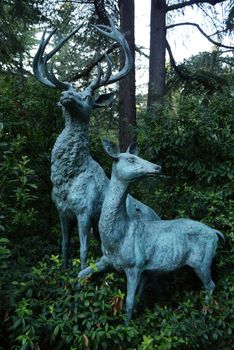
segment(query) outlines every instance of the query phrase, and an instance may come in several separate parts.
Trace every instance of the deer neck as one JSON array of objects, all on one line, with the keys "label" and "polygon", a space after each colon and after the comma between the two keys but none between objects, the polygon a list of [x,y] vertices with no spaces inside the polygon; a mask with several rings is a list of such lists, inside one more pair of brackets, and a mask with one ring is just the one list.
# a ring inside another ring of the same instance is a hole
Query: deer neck
[{"label": "deer neck", "polygon": [[52,151],[51,164],[51,179],[54,184],[58,184],[62,181],[63,183],[66,179],[74,177],[78,175],[82,172],[86,170],[91,157],[90,155],[88,137],[88,123],[82,122],[76,118],[73,118],[66,112],[64,116],[65,118],[65,127],[61,133],[58,137],[56,141]]},{"label": "deer neck", "polygon": [[99,225],[100,235],[104,249],[112,251],[117,247],[121,239],[125,234],[128,217],[126,206],[126,200],[128,192],[128,185],[115,177],[112,171],[112,176],[108,186],[103,205],[101,213]]}]

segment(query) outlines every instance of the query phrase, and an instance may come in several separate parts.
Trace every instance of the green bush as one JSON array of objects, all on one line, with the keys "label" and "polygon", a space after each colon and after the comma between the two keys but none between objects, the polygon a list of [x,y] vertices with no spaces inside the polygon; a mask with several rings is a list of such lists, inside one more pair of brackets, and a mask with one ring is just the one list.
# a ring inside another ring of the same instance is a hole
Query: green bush
[{"label": "green bush", "polygon": [[[60,231],[55,224],[55,211],[50,199],[51,187],[49,178],[50,150],[57,135],[63,124],[61,113],[55,106],[57,95],[30,79],[26,80],[24,86],[15,83],[15,77],[1,76],[2,89],[0,95],[0,232],[5,229],[4,236],[10,238],[11,243],[4,238],[0,239],[1,294],[0,323],[0,349],[70,350],[81,349],[135,349],[139,350],[166,349],[186,350],[195,349],[230,350],[233,333],[233,252],[234,231],[233,222],[233,153],[233,99],[228,91],[207,91],[194,87],[191,91],[183,89],[175,91],[166,101],[161,111],[155,116],[142,111],[138,117],[138,140],[141,156],[162,165],[162,176],[155,181],[148,180],[132,187],[133,194],[154,208],[164,218],[188,217],[202,221],[222,231],[226,239],[224,244],[220,244],[214,264],[217,284],[212,302],[203,309],[205,295],[193,274],[187,270],[159,278],[163,294],[147,287],[128,327],[123,325],[124,317],[123,304],[126,292],[126,282],[124,276],[115,272],[91,277],[78,291],[75,285],[79,262],[74,259],[71,270],[63,272],[58,256]],[[103,114],[113,119],[103,121],[103,115],[98,112],[97,118],[92,118],[90,127],[92,155],[110,174],[111,164],[104,154],[100,142],[100,136],[117,137],[117,117],[110,111]],[[91,243],[89,264],[93,264],[95,258],[100,255],[99,243]],[[73,238],[73,257],[77,257],[79,245]]]},{"label": "green bush", "polygon": [[8,239],[2,236],[3,226],[0,225],[0,350],[1,348],[2,338],[4,333],[5,327],[4,323],[5,317],[7,313],[7,308],[8,302],[6,290],[7,289],[7,285],[9,282],[9,277],[7,273],[10,266],[9,261],[10,255],[11,255],[10,251],[9,246],[10,243]]},{"label": "green bush", "polygon": [[[10,242],[9,241],[7,238],[3,237],[0,236],[0,265],[1,275],[0,277],[2,277],[3,273],[8,267],[8,260],[10,256],[10,251],[8,248]],[[0,292],[2,289],[2,281],[0,278]]]},{"label": "green bush", "polygon": [[[50,151],[57,132],[62,123],[58,118],[60,115],[56,106],[56,93],[49,91],[38,83],[33,79],[28,78],[22,86],[15,78],[15,76],[7,75],[2,73],[0,77],[0,81],[2,88],[0,94],[0,205],[0,213],[4,216],[3,223],[6,229],[7,234],[18,236],[38,234],[46,236],[51,229],[53,218],[53,212],[51,200],[51,186],[49,177],[50,169]],[[44,193],[43,201],[37,199],[41,197],[41,193]],[[52,98],[48,98],[51,93]],[[42,106],[42,101],[45,101]]]},{"label": "green bush", "polygon": [[3,150],[2,159],[0,162],[0,171],[1,175],[0,186],[2,196],[2,200],[0,206],[1,211],[4,215],[5,226],[8,233],[19,231],[19,228],[32,225],[36,219],[37,213],[32,204],[37,198],[34,194],[34,192],[37,187],[32,179],[34,172],[29,166],[30,161],[27,155],[22,155],[22,148],[26,141],[24,137],[17,135],[17,137],[10,142],[9,145],[2,143],[5,149]]},{"label": "green bush", "polygon": [[162,218],[169,219],[179,217],[189,217],[203,222],[222,231],[227,239],[219,263],[229,265],[233,262],[234,222],[233,180],[234,176],[233,169],[233,148],[234,144],[233,127],[233,116],[234,100],[228,91],[208,93],[199,89],[186,94],[176,92],[172,98],[167,99],[161,111],[158,111],[157,117],[148,113],[142,113],[139,119],[138,128],[138,140],[140,148],[140,155],[162,166],[162,176],[152,183],[146,180],[144,184],[137,185],[133,193],[155,208]]},{"label": "green bush", "polygon": [[109,273],[87,279],[81,289],[76,288],[77,280],[76,276],[79,264],[79,260],[73,260],[72,269],[65,272],[61,272],[61,263],[58,256],[53,255],[36,264],[23,280],[11,281],[12,287],[10,311],[6,321],[9,332],[9,349],[44,349],[70,349],[152,349],[156,348],[161,350],[168,349],[229,349],[233,332],[231,321],[233,314],[233,299],[234,295],[233,276],[225,277],[220,281],[211,304],[207,305],[202,312],[202,305],[204,305],[205,295],[204,291],[191,292],[185,291],[178,293],[174,290],[174,295],[160,303],[156,302],[153,308],[147,308],[135,311],[131,322],[128,327],[124,326],[123,305],[126,289],[124,275],[115,273]]}]

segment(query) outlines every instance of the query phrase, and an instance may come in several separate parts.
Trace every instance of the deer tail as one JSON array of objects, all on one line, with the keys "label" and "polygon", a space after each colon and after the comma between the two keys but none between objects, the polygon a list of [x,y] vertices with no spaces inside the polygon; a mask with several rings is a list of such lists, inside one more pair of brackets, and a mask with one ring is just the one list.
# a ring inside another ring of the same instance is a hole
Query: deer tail
[{"label": "deer tail", "polygon": [[215,229],[215,233],[219,236],[218,237],[223,239],[224,243],[225,241],[225,237],[224,236],[220,231],[216,230]]}]

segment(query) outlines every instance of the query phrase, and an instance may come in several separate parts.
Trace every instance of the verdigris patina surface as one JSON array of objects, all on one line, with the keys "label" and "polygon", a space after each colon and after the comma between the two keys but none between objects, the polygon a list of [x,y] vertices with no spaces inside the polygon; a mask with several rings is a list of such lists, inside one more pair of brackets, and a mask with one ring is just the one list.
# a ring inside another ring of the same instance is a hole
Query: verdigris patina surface
[{"label": "verdigris patina surface", "polygon": [[[112,66],[109,57],[105,53],[105,58],[107,66],[107,70],[105,75],[100,65],[97,65],[97,76],[83,92],[77,91],[70,83],[59,81],[55,76],[52,69],[54,67],[48,67],[48,61],[79,28],[72,32],[69,36],[64,39],[50,52],[46,54],[45,50],[55,30],[46,37],[44,32],[33,64],[34,75],[40,82],[49,87],[58,88],[62,90],[60,101],[65,121],[65,127],[58,137],[52,150],[51,163],[51,180],[53,184],[52,198],[55,203],[59,213],[62,235],[62,245],[63,265],[67,268],[69,256],[71,233],[74,226],[77,222],[80,242],[80,251],[81,269],[85,267],[87,255],[90,227],[93,228],[94,233],[98,231],[98,222],[107,186],[109,181],[102,168],[99,164],[92,159],[89,149],[88,136],[88,128],[90,113],[93,108],[105,107],[111,104],[112,100],[112,94],[103,94],[95,98],[94,93],[96,89],[113,83],[123,78],[130,70],[132,66],[132,59],[129,47],[127,42],[123,35],[114,27],[113,21],[109,18],[110,26],[99,25],[94,27],[102,34],[116,41],[124,51],[125,55],[125,63],[120,71],[112,76]],[[127,204],[127,209],[129,217],[134,217],[138,215],[145,215],[150,219],[160,219],[156,213],[150,208],[128,195]]]},{"label": "verdigris patina surface", "polygon": [[[117,147],[112,142],[103,141],[105,152],[113,159],[113,165],[111,179],[104,200],[99,223],[99,230],[102,243],[103,257],[97,262],[95,271],[103,271],[111,266],[120,271],[124,271],[127,278],[126,317],[126,324],[130,321],[134,305],[134,299],[137,289],[141,289],[142,275],[148,271],[160,273],[172,271],[185,265],[191,266],[211,295],[215,286],[211,276],[211,265],[217,246],[218,236],[224,238],[220,232],[202,223],[188,219],[149,221],[146,217],[130,218],[127,212],[126,201],[129,186],[132,181],[148,176],[156,175],[160,172],[161,167],[142,159],[137,156],[137,147],[131,144],[126,153],[120,153]],[[78,277],[82,279],[93,274],[94,270],[89,267],[79,273]]]}]

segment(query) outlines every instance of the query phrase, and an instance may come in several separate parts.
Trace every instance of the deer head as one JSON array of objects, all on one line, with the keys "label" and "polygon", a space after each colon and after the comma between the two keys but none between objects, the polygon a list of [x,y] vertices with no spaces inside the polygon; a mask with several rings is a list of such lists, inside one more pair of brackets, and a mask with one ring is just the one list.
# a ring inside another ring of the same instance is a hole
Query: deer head
[{"label": "deer head", "polygon": [[38,50],[34,58],[33,65],[33,71],[36,78],[43,84],[49,87],[61,89],[60,103],[64,110],[68,112],[70,116],[79,118],[88,122],[90,112],[92,108],[98,108],[110,105],[113,99],[113,94],[111,93],[99,95],[96,99],[94,95],[96,89],[116,82],[126,76],[132,67],[133,62],[130,50],[127,42],[123,34],[118,31],[115,27],[113,22],[110,17],[109,20],[110,26],[102,25],[93,25],[99,32],[117,42],[122,48],[125,54],[125,63],[121,70],[112,76],[112,64],[110,59],[106,53],[104,55],[107,65],[107,69],[105,74],[99,62],[97,65],[97,76],[84,91],[78,91],[73,87],[71,83],[59,81],[55,76],[53,72],[53,67],[52,63],[48,68],[48,62],[58,51],[81,27],[81,25],[65,38],[50,52],[46,54],[45,49],[56,30],[55,28],[45,39],[46,32],[43,33]]},{"label": "deer head", "polygon": [[155,176],[161,172],[161,166],[152,163],[139,157],[138,155],[138,151],[136,143],[130,145],[125,153],[120,153],[119,147],[113,143],[104,139],[102,142],[104,150],[109,157],[114,161],[113,163],[112,174],[119,180],[124,183],[128,184],[138,179],[149,176]]}]

